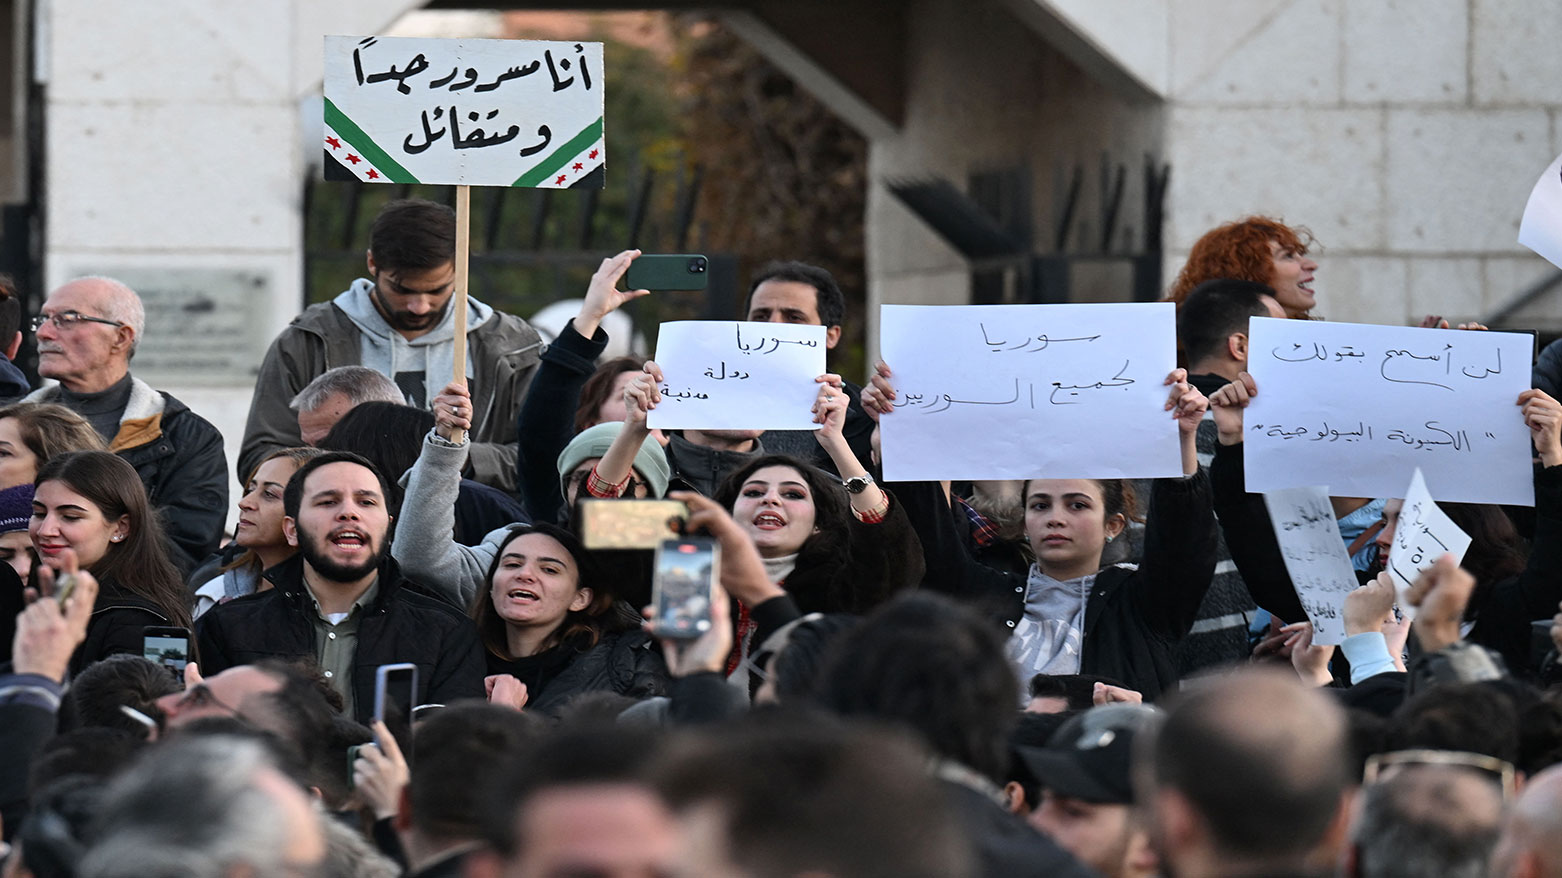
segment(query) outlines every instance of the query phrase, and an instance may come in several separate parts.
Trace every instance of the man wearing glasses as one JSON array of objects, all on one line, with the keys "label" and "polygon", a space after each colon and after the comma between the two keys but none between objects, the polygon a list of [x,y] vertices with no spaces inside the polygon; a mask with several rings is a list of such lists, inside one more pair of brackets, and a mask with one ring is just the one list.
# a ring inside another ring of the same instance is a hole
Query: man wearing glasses
[{"label": "man wearing glasses", "polygon": [[145,328],[145,311],[139,296],[126,285],[108,277],[86,277],[67,283],[49,294],[32,326],[36,336],[40,376],[55,382],[27,396],[25,401],[61,403],[86,418],[114,451],[134,466],[148,493],[150,503],[161,515],[166,527],[171,558],[185,573],[217,549],[227,513],[228,480],[221,432],[174,397],[130,375],[129,364]]},{"label": "man wearing glasses", "polygon": [[[316,377],[335,367],[353,365],[369,367],[393,379],[409,405],[427,409],[439,389],[451,381],[456,347],[452,302],[454,297],[455,216],[450,207],[409,198],[388,203],[371,225],[366,278],[360,278],[332,301],[310,306],[279,335],[267,352],[257,380],[238,463],[241,482],[273,449],[303,445],[291,401]],[[527,322],[468,297],[465,367],[474,406],[468,477],[508,492],[515,492],[517,422],[521,403],[540,359],[542,340]]]}]

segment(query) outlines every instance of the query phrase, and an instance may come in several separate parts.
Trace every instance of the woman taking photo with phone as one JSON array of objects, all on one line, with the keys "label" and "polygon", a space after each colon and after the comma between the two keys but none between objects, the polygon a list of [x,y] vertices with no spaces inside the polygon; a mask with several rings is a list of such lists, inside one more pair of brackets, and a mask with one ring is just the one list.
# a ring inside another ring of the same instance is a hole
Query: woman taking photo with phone
[{"label": "woman taking photo with phone", "polygon": [[56,581],[71,559],[95,578],[101,589],[84,641],[73,656],[70,667],[73,674],[90,663],[116,653],[141,654],[143,629],[148,626],[192,626],[184,584],[165,551],[163,533],[134,468],[116,455],[102,450],[66,453],[50,460],[38,472],[29,535],[42,563],[52,569]]},{"label": "woman taking photo with phone", "polygon": [[485,680],[490,701],[554,716],[571,700],[584,693],[607,691],[637,699],[663,694],[667,680],[666,664],[655,642],[641,627],[640,615],[616,600],[602,579],[590,554],[573,534],[558,527],[542,523],[511,528],[487,574],[488,588],[479,594],[470,610],[485,648],[489,675]]}]

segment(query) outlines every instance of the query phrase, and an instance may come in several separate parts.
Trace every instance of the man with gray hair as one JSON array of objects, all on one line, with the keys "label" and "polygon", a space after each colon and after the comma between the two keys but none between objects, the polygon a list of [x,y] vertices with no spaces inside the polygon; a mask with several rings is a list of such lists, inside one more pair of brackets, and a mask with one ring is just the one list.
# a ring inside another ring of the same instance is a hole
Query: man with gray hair
[{"label": "man with gray hair", "polygon": [[326,851],[321,820],[302,789],[275,766],[257,741],[226,735],[183,736],[151,749],[139,763],[108,788],[91,835],[91,843],[76,872],[79,878],[239,878],[290,878],[317,873]]},{"label": "man with gray hair", "polygon": [[145,330],[145,311],[139,296],[122,282],[106,277],[84,277],[66,283],[50,294],[32,323],[39,356],[39,375],[53,382],[26,397],[26,401],[60,403],[86,418],[114,451],[137,469],[153,507],[161,514],[169,540],[170,557],[184,573],[217,549],[227,513],[229,480],[221,433],[179,400],[130,375],[129,363]]},{"label": "man with gray hair", "polygon": [[1492,858],[1490,874],[1494,878],[1562,878],[1562,766],[1553,766],[1531,777],[1509,812]]},{"label": "man with gray hair", "polygon": [[1365,787],[1361,808],[1351,831],[1351,845],[1346,857],[1344,875],[1348,878],[1484,878],[1496,842],[1503,811],[1502,791],[1497,777],[1462,765],[1418,764],[1402,767],[1387,778]]},{"label": "man with gray hair", "polygon": [[290,408],[296,413],[300,437],[305,445],[316,446],[348,411],[360,404],[375,401],[404,405],[405,397],[391,379],[376,370],[362,366],[340,366],[328,370],[311,381],[290,401]]}]

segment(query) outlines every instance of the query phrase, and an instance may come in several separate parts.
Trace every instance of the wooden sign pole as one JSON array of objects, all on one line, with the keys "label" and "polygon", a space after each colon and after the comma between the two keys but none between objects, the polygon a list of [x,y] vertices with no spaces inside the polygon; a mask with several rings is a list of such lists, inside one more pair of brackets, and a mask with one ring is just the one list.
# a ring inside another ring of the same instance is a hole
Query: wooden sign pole
[{"label": "wooden sign pole", "polygon": [[[468,263],[470,236],[470,187],[466,185],[456,185],[456,224],[454,298],[454,357],[453,382],[466,387]],[[465,439],[464,431],[456,430],[452,436],[452,441],[459,443]]]}]

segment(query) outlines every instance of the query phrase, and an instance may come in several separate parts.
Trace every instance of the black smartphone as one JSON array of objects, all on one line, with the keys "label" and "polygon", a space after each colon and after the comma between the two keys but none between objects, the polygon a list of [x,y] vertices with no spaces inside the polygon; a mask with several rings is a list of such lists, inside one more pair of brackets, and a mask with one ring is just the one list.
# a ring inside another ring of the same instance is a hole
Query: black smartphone
[{"label": "black smartphone", "polygon": [[652,604],[657,609],[652,631],[659,637],[685,640],[697,638],[711,629],[711,604],[714,581],[719,564],[719,548],[714,538],[699,536],[665,540],[658,546],[654,571]]},{"label": "black smartphone", "polygon": [[682,501],[651,499],[583,499],[579,501],[581,536],[587,549],[655,549],[665,540],[682,534],[688,515],[688,507]]},{"label": "black smartphone", "polygon": [[376,670],[373,717],[385,724],[400,741],[411,736],[399,734],[404,731],[410,731],[413,709],[417,703],[418,673],[416,665],[408,663],[380,665]]},{"label": "black smartphone", "polygon": [[176,626],[148,626],[143,629],[143,657],[169,669],[176,679],[182,680],[185,666],[192,660],[193,640],[190,629]]},{"label": "black smartphone", "polygon": [[677,291],[703,290],[707,288],[709,263],[705,256],[696,254],[649,254],[636,257],[627,269],[624,280],[626,290]]}]

